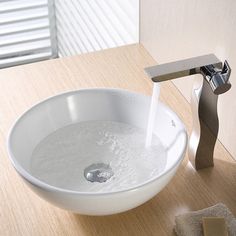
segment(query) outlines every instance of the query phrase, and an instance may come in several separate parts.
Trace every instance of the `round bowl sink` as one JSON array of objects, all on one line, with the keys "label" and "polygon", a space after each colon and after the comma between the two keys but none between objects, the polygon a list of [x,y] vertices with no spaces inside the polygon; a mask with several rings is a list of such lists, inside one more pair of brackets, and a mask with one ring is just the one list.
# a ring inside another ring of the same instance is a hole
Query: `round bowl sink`
[{"label": "round bowl sink", "polygon": [[174,175],[184,156],[187,142],[187,135],[184,125],[175,113],[159,101],[158,105],[153,133],[153,141],[151,147],[145,147],[145,136],[151,98],[137,93],[119,89],[85,89],[65,93],[52,97],[37,104],[27,111],[16,121],[11,130],[8,139],[8,150],[11,161],[16,170],[33,191],[44,199],[61,208],[82,214],[91,215],[107,215],[122,212],[136,207],[149,200],[164,188]]}]

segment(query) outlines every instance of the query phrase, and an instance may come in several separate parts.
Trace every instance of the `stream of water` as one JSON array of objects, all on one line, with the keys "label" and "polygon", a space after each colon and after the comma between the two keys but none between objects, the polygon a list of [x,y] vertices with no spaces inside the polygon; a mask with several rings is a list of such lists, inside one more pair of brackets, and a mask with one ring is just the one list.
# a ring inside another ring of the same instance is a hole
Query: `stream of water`
[{"label": "stream of water", "polygon": [[151,101],[149,112],[148,123],[146,133],[147,131],[146,138],[146,142],[145,144],[147,148],[151,146],[152,145],[153,133],[153,129],[154,127],[156,114],[158,103],[160,91],[160,87],[159,83],[154,83],[153,87],[153,91]]}]

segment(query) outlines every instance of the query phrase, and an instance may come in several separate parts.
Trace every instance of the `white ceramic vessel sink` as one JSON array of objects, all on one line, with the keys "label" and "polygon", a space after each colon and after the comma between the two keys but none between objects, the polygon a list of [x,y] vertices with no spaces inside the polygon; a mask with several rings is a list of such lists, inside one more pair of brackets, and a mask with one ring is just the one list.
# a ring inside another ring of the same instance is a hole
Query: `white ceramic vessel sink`
[{"label": "white ceramic vessel sink", "polygon": [[89,215],[107,215],[122,212],[134,208],[149,200],[164,188],[174,175],[184,156],[187,142],[187,135],[184,125],[173,111],[160,102],[158,106],[154,130],[155,136],[152,147],[145,149],[144,142],[144,136],[148,118],[150,103],[150,97],[119,89],[87,89],[69,92],[52,97],[34,106],[22,115],[13,126],[8,137],[8,150],[10,158],[16,170],[30,187],[34,191],[41,197],[57,206],[77,213]]}]

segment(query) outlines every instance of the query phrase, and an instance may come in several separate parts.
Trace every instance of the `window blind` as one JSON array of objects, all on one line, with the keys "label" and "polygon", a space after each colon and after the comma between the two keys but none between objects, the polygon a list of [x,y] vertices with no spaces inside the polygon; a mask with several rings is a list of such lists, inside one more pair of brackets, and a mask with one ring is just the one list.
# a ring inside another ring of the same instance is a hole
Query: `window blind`
[{"label": "window blind", "polygon": [[8,0],[6,1],[2,0],[0,3],[0,68],[23,64],[37,61],[57,57],[56,27],[55,24],[54,5],[53,0]]}]

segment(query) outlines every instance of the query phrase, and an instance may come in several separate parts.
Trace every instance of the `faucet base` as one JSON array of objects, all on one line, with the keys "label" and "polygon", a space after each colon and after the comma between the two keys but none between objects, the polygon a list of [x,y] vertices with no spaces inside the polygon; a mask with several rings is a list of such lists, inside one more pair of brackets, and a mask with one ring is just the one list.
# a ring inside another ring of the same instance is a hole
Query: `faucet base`
[{"label": "faucet base", "polygon": [[193,127],[189,143],[189,158],[192,164],[197,170],[205,168],[214,166],[214,158],[213,160],[214,153],[214,149],[217,138],[219,127],[219,122],[217,112],[217,107],[218,95],[211,92],[211,88],[209,84],[203,77],[200,81],[197,77],[192,91],[192,95],[191,104],[193,116]]}]

